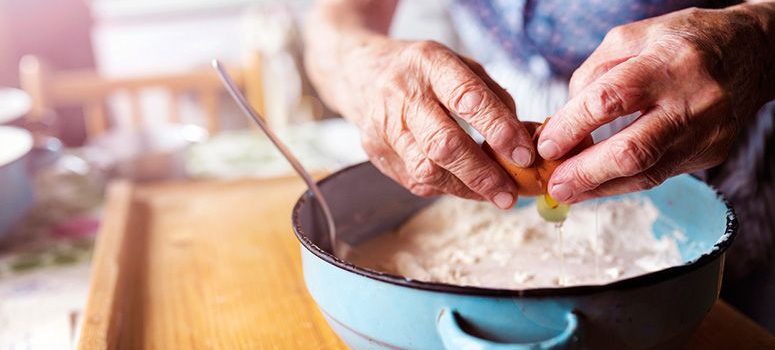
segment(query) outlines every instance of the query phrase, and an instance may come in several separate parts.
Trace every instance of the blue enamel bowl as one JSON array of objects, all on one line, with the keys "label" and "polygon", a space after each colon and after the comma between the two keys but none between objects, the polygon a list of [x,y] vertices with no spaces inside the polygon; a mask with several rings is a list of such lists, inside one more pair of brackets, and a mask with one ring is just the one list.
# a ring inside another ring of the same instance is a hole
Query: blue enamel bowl
[{"label": "blue enamel bowl", "polygon": [[12,229],[20,223],[33,204],[33,193],[29,165],[30,155],[33,149],[33,136],[27,131],[18,127],[0,126],[0,147],[5,149],[0,160],[0,239],[4,239],[11,233]]},{"label": "blue enamel bowl", "polygon": [[[294,207],[292,219],[295,232],[301,243],[303,269],[307,288],[332,328],[352,349],[680,349],[700,323],[718,298],[725,250],[734,238],[737,228],[734,212],[714,190],[695,178],[686,175],[674,177],[656,188],[639,194],[650,198],[662,214],[653,228],[658,235],[667,234],[671,225],[679,225],[689,239],[678,244],[685,264],[604,285],[514,290],[468,287],[412,280],[355,266],[332,255],[324,217],[310,191],[302,195]],[[335,220],[339,239],[353,245],[395,228],[433,200],[418,198],[382,174],[369,163],[363,163],[335,173],[320,182],[321,189],[330,202]]]}]

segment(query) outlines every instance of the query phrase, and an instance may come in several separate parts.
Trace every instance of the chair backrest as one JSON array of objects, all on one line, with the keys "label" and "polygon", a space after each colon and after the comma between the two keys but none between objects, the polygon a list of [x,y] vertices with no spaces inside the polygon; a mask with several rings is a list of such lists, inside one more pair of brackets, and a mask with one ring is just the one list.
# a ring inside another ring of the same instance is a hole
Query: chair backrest
[{"label": "chair backrest", "polygon": [[[106,99],[118,93],[126,93],[129,97],[131,122],[133,127],[140,127],[143,123],[140,92],[149,89],[165,89],[170,95],[168,121],[174,123],[181,121],[179,96],[183,94],[194,94],[205,117],[206,128],[212,135],[220,129],[220,122],[218,112],[219,100],[224,90],[216,73],[208,67],[182,73],[162,74],[135,77],[115,78],[104,77],[94,70],[81,70],[53,71],[39,57],[27,55],[20,60],[20,85],[31,97],[32,105],[29,117],[33,120],[58,107],[73,106],[81,106],[83,110],[88,137],[93,137],[105,132],[109,127]],[[260,56],[257,54],[241,67],[229,67],[229,72],[244,91],[251,104],[260,111],[263,110],[263,91],[261,81]]]}]

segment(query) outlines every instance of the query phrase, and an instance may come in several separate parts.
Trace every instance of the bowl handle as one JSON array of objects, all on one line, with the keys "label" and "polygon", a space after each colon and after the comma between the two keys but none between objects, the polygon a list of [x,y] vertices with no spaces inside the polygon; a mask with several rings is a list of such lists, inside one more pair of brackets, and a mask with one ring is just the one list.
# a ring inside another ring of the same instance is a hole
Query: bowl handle
[{"label": "bowl handle", "polygon": [[449,350],[456,349],[499,350],[543,350],[566,349],[577,338],[578,326],[579,321],[577,315],[573,312],[569,312],[566,316],[567,324],[565,329],[559,334],[548,339],[536,342],[522,343],[500,343],[480,338],[465,332],[460,327],[456,319],[458,313],[448,308],[443,308],[440,312],[437,318],[437,331],[440,336],[445,348]]}]

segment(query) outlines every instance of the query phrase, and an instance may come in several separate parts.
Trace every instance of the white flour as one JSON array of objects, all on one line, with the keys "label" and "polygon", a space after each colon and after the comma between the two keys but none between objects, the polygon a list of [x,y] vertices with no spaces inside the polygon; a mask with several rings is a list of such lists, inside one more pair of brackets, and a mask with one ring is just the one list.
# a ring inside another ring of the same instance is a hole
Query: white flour
[{"label": "white flour", "polygon": [[564,225],[564,267],[554,224],[543,221],[533,205],[504,212],[488,203],[445,197],[420,212],[405,223],[398,231],[386,233],[353,248],[347,258],[357,265],[414,279],[452,284],[511,289],[559,286],[560,274],[564,274],[564,285],[602,284],[677,265],[682,262],[675,240],[683,235],[679,231],[657,239],[651,228],[660,213],[648,199],[584,203],[573,206]]}]

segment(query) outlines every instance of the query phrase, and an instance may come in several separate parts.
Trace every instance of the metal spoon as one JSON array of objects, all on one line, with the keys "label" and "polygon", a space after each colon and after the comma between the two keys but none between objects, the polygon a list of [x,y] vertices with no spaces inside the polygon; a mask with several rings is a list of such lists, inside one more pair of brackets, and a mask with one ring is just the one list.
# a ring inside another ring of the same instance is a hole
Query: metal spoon
[{"label": "metal spoon", "polygon": [[314,180],[290,150],[283,144],[258,112],[253,109],[239,90],[233,80],[228,73],[217,59],[212,59],[212,65],[218,73],[227,91],[236,102],[244,114],[254,121],[267,136],[305,182],[312,193],[313,193],[321,207],[328,225],[329,237],[334,255],[337,255],[337,244],[334,220],[329,206],[322,193]]}]

